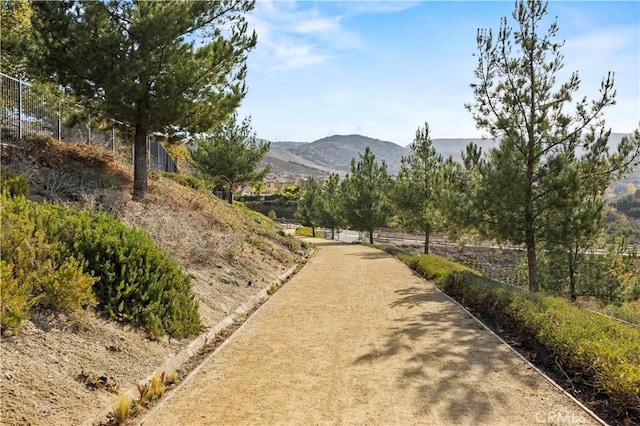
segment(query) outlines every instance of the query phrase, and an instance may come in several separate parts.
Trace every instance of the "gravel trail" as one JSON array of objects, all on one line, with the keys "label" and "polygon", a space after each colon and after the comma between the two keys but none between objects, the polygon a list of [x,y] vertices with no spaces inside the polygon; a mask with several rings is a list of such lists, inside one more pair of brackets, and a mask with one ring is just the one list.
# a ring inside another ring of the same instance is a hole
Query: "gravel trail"
[{"label": "gravel trail", "polygon": [[430,283],[417,277],[404,265],[384,252],[363,246],[315,240],[320,250],[306,266],[259,310],[216,352],[211,356],[181,385],[138,422],[145,425],[316,425],[356,424],[377,425],[483,425],[598,424],[589,415],[518,357]]}]

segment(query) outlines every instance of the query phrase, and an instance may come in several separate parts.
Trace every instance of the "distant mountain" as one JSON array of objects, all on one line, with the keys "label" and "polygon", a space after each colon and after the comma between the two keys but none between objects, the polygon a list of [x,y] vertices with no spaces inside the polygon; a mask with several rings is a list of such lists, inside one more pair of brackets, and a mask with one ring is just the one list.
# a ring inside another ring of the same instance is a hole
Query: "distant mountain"
[{"label": "distant mountain", "polygon": [[[271,162],[273,174],[287,174],[295,176],[310,176],[319,177],[334,173],[343,175],[350,172],[351,160],[364,153],[366,146],[370,148],[378,161],[385,161],[391,174],[397,174],[401,164],[401,157],[409,155],[410,151],[409,147],[402,147],[394,143],[360,135],[334,135],[311,142],[271,142],[271,151],[265,156],[264,164]],[[460,161],[462,153],[468,144],[472,142],[479,146],[484,152],[498,145],[494,139],[466,138],[442,138],[432,140],[437,151],[445,157],[452,156],[454,160]],[[625,134],[616,133],[611,135],[609,145],[614,148]]]}]

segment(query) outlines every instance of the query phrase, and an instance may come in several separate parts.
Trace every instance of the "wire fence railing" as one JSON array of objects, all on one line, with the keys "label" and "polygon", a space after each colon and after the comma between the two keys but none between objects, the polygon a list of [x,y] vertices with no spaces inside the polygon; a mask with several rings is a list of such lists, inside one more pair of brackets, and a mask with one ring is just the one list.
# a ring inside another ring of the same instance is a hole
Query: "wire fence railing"
[{"label": "wire fence railing", "polygon": [[[71,143],[86,143],[100,145],[115,152],[117,146],[122,147],[129,144],[130,132],[123,123],[112,119],[106,120],[93,117],[77,104],[62,101],[59,94],[55,95],[16,78],[0,73],[0,140],[20,140],[31,137],[51,137]],[[150,170],[178,173],[178,167],[163,145],[149,137],[147,143]]]}]

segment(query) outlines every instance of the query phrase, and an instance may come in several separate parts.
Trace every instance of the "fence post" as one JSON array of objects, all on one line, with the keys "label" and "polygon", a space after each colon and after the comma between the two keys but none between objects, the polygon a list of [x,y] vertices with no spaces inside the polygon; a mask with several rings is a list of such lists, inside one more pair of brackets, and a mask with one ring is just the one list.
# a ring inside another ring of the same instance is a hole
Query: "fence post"
[{"label": "fence post", "polygon": [[87,125],[88,129],[88,134],[87,143],[90,144],[91,144],[91,116],[89,113]]},{"label": "fence post", "polygon": [[23,81],[19,80],[18,102],[18,139],[21,140],[23,136],[22,127],[22,82]]},{"label": "fence post", "polygon": [[57,133],[57,137],[60,142],[62,138],[60,137],[62,136],[61,131],[62,130],[61,127],[62,127],[61,122],[61,104],[59,100],[58,105],[58,114],[57,118],[58,120]]},{"label": "fence post", "polygon": [[116,135],[115,126],[115,121],[116,120],[112,119],[112,141],[111,150],[114,151],[115,151],[115,139]]}]

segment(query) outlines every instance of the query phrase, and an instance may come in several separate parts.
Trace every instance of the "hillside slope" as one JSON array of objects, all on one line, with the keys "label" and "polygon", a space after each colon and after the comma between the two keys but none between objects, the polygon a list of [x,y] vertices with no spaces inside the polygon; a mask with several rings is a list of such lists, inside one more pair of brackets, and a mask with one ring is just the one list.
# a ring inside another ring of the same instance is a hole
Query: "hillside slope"
[{"label": "hillside slope", "polygon": [[[403,147],[394,143],[360,135],[334,135],[311,142],[271,142],[271,149],[264,159],[263,164],[272,163],[272,173],[299,176],[321,176],[330,173],[338,173],[342,175],[350,172],[350,164],[352,159],[358,159],[358,154],[364,153],[366,146],[370,148],[378,161],[385,161],[391,174],[396,174],[400,170],[401,158],[410,154],[410,147]],[[485,153],[497,145],[494,139],[468,138],[438,138],[432,140],[435,148],[445,158],[451,156],[457,161],[461,161],[461,154],[469,143],[477,144]],[[613,185],[612,190],[620,196],[627,192],[627,188],[630,183],[640,187],[640,168],[636,168],[626,179]],[[612,133],[609,140],[609,146],[614,150],[625,135],[621,133]]]},{"label": "hillside slope", "polygon": [[[210,328],[232,312],[247,299],[277,279],[283,272],[302,260],[303,254],[297,241],[279,235],[275,226],[267,219],[162,177],[150,179],[148,196],[141,202],[131,202],[132,174],[130,168],[117,161],[117,155],[96,146],[63,144],[49,139],[2,146],[2,172],[20,172],[29,178],[30,198],[39,201],[62,203],[79,209],[102,210],[115,215],[128,225],[141,228],[192,277],[192,291],[198,300],[201,319],[205,329]],[[166,358],[185,348],[189,341],[164,338],[159,341],[151,341],[144,331],[109,320],[99,312],[93,312],[81,325],[62,315],[49,312],[32,312],[31,320],[25,321],[20,335],[5,334],[0,347],[2,374],[0,396],[2,403],[0,424],[64,425],[82,423],[97,410],[102,410],[115,394],[105,389],[113,384],[140,383]]]}]

